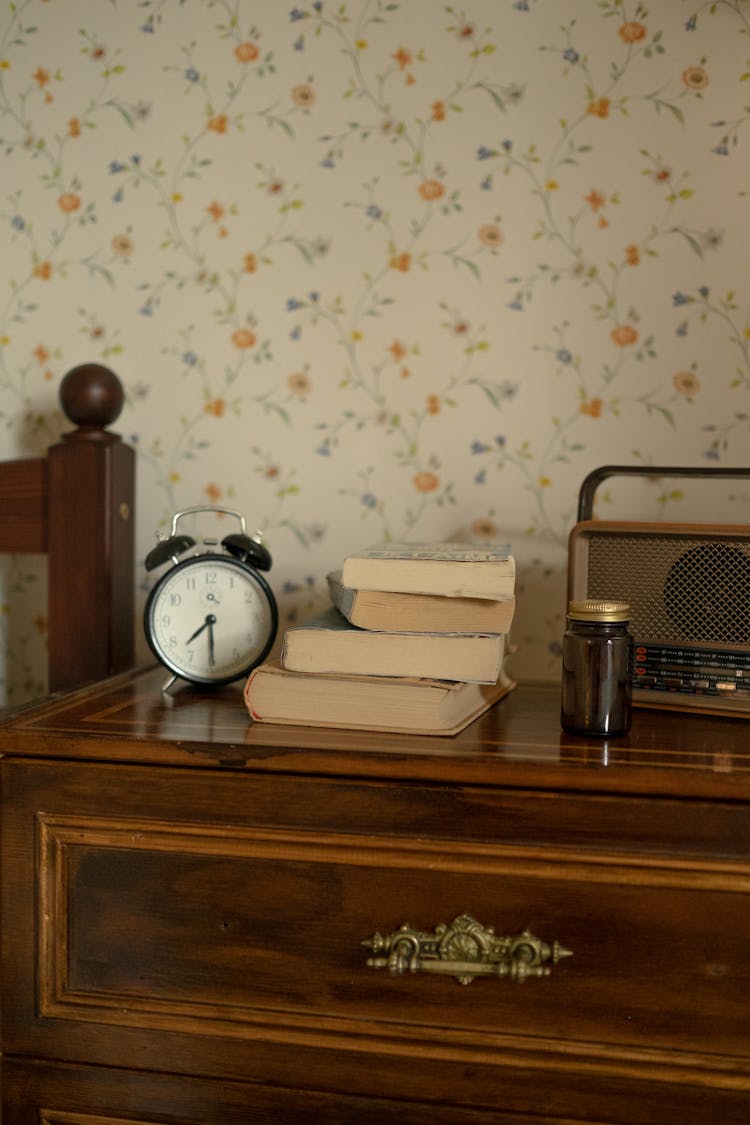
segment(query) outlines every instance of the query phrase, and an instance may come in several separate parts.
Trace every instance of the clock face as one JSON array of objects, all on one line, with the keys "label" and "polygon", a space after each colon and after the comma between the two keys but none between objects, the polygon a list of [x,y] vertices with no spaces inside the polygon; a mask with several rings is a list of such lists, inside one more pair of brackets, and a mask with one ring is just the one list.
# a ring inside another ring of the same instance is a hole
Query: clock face
[{"label": "clock face", "polygon": [[217,555],[203,555],[182,561],[164,575],[152,590],[146,605],[144,622],[147,640],[157,658],[179,677],[198,683],[226,683],[239,678],[264,659],[272,645],[277,629],[277,607],[272,593],[262,576],[238,560]]}]

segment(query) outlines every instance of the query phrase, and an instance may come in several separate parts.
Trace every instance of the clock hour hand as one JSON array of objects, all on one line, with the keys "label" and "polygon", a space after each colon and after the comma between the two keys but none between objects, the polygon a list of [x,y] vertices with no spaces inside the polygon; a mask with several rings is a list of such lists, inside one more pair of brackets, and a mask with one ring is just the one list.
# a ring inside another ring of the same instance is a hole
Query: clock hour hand
[{"label": "clock hour hand", "polygon": [[194,640],[202,633],[204,629],[209,628],[209,645],[211,653],[213,652],[213,625],[216,621],[216,618],[214,614],[208,614],[205,619],[202,625],[187,639],[186,644],[190,644]]}]

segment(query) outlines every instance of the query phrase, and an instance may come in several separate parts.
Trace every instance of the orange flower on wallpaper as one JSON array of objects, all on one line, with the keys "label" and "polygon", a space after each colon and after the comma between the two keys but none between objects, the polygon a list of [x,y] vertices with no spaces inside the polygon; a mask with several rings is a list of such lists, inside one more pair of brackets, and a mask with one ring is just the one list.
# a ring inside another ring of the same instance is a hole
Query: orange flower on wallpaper
[{"label": "orange flower on wallpaper", "polygon": [[646,37],[647,31],[646,27],[641,23],[637,21],[627,21],[621,25],[618,31],[619,36],[624,42],[629,44],[641,41]]},{"label": "orange flower on wallpaper", "polygon": [[434,415],[440,413],[441,405],[439,395],[432,394],[428,396],[427,395],[426,404],[427,413]]},{"label": "orange flower on wallpaper", "polygon": [[400,69],[403,70],[412,63],[412,54],[403,48],[400,48],[392,57],[398,64]]},{"label": "orange flower on wallpaper", "polygon": [[444,102],[440,100],[437,100],[432,103],[431,110],[431,116],[434,121],[441,122],[445,120],[445,106]]},{"label": "orange flower on wallpaper", "polygon": [[439,181],[434,179],[430,179],[422,182],[418,187],[418,191],[421,197],[427,201],[433,201],[439,199],[444,195],[445,191],[443,184]]},{"label": "orange flower on wallpaper", "polygon": [[390,260],[390,267],[401,272],[409,272],[411,265],[411,255],[407,252],[403,252],[394,256]]},{"label": "orange flower on wallpaper", "polygon": [[43,261],[35,264],[32,270],[33,276],[43,280],[49,280],[52,275],[52,264],[48,261]]},{"label": "orange flower on wallpaper", "polygon": [[32,76],[37,83],[40,89],[45,87],[50,81],[50,73],[40,66]]},{"label": "orange flower on wallpaper", "polygon": [[227,131],[228,123],[228,117],[224,114],[219,114],[209,119],[206,126],[208,130],[219,134],[223,134]]},{"label": "orange flower on wallpaper", "polygon": [[634,266],[639,265],[641,260],[639,247],[635,244],[629,244],[625,249],[626,263],[630,266]]},{"label": "orange flower on wallpaper", "polygon": [[207,402],[204,407],[204,412],[215,417],[222,417],[225,412],[225,403],[223,399],[219,398]]},{"label": "orange flower on wallpaper", "polygon": [[504,241],[502,232],[496,224],[486,224],[479,228],[478,233],[479,242],[491,249],[495,249],[500,247]]},{"label": "orange flower on wallpaper", "polygon": [[135,247],[133,242],[129,235],[123,234],[112,237],[111,245],[113,251],[118,257],[128,258],[133,254]]},{"label": "orange flower on wallpaper", "polygon": [[253,347],[256,342],[256,335],[250,330],[245,328],[243,329],[237,329],[232,336],[232,343],[239,349],[248,349]]},{"label": "orange flower on wallpaper", "polygon": [[610,99],[603,97],[589,103],[587,107],[587,112],[589,115],[596,116],[602,119],[608,118],[611,104]]},{"label": "orange flower on wallpaper", "polygon": [[223,205],[216,201],[212,201],[206,208],[207,213],[211,216],[214,221],[216,222],[223,217],[225,213],[225,209]]},{"label": "orange flower on wallpaper", "polygon": [[707,73],[703,67],[699,66],[691,66],[684,70],[681,77],[686,87],[692,90],[703,90],[709,85],[709,78]]},{"label": "orange flower on wallpaper", "polygon": [[594,418],[598,418],[601,416],[602,408],[602,400],[598,398],[583,401],[579,407],[580,413]]},{"label": "orange flower on wallpaper", "polygon": [[403,359],[407,353],[406,347],[398,340],[394,340],[387,350],[391,353],[392,357],[397,361]]},{"label": "orange flower on wallpaper", "polygon": [[592,189],[587,196],[583,197],[585,202],[587,202],[594,212],[598,212],[606,203],[606,197],[601,193],[595,189]]},{"label": "orange flower on wallpaper", "polygon": [[292,99],[296,105],[305,108],[311,106],[315,103],[315,93],[312,87],[308,84],[301,84],[293,88],[291,93]]},{"label": "orange flower on wallpaper", "polygon": [[76,138],[81,136],[81,128],[79,119],[75,117],[69,120],[68,125],[68,132],[71,137]]},{"label": "orange flower on wallpaper", "polygon": [[58,199],[57,203],[60,210],[64,213],[73,213],[79,209],[81,205],[81,201],[80,196],[73,192],[64,192]]},{"label": "orange flower on wallpaper", "polygon": [[288,376],[287,383],[290,390],[293,394],[302,397],[308,394],[312,389],[312,384],[308,375],[304,372],[296,372]]},{"label": "orange flower on wallpaper", "polygon": [[611,337],[613,341],[617,346],[624,347],[632,345],[636,343],[638,339],[638,331],[632,326],[628,324],[619,324],[611,332]]},{"label": "orange flower on wallpaper", "polygon": [[673,375],[672,381],[676,390],[685,397],[690,398],[697,394],[700,389],[700,381],[694,373],[687,371],[679,371]]},{"label": "orange flower on wallpaper", "polygon": [[470,526],[473,534],[477,538],[486,540],[494,538],[498,533],[498,528],[494,520],[489,517],[477,517],[472,521]]},{"label": "orange flower on wallpaper", "polygon": [[213,483],[209,483],[204,489],[205,494],[211,503],[216,504],[222,497],[222,489],[217,485]]},{"label": "orange flower on wallpaper", "polygon": [[257,269],[257,264],[256,255],[250,251],[249,253],[245,254],[243,260],[243,267],[245,272],[254,273]]},{"label": "orange flower on wallpaper", "polygon": [[246,63],[254,61],[259,57],[259,49],[255,43],[249,41],[238,44],[234,53],[239,62]]},{"label": "orange flower on wallpaper", "polygon": [[439,480],[435,473],[425,470],[416,473],[413,478],[413,483],[418,492],[428,492],[435,491],[439,485]]},{"label": "orange flower on wallpaper", "polygon": [[47,348],[40,344],[32,351],[41,366],[49,359],[49,352]]}]

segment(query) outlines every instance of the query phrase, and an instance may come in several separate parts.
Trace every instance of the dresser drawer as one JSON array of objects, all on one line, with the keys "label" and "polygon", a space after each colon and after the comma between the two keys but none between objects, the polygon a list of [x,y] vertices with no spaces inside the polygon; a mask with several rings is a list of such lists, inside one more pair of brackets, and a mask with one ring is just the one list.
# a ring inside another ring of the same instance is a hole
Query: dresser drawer
[{"label": "dresser drawer", "polygon": [[[350,810],[382,799],[382,793],[332,780],[308,786],[319,810],[294,813],[299,791],[291,779],[275,778],[276,824],[268,814],[268,790],[243,775],[216,776],[172,770],[71,767],[6,762],[4,835],[5,935],[4,1019],[7,1053],[242,1080],[262,1075],[283,1085],[302,1069],[314,1089],[391,1096],[407,1078],[410,1096],[488,1110],[502,1085],[504,1106],[530,1114],[543,1077],[554,1077],[555,1093],[545,1092],[544,1111],[561,1115],[606,1095],[612,1121],[665,1121],[664,1106],[709,1104],[727,1120],[748,1105],[750,978],[746,948],[750,924],[750,867],[740,859],[680,858],[623,852],[493,840],[444,825],[429,836],[356,829]],[[498,939],[528,930],[549,946],[556,942],[573,954],[522,981],[491,972],[468,980],[476,946],[461,925],[446,964],[395,958],[388,969],[387,936],[406,924],[428,936],[468,914]],[[618,1117],[616,1090],[644,1086],[639,1117]],[[414,787],[409,799],[426,827],[434,793]],[[533,795],[526,795],[530,823],[540,818]]]}]

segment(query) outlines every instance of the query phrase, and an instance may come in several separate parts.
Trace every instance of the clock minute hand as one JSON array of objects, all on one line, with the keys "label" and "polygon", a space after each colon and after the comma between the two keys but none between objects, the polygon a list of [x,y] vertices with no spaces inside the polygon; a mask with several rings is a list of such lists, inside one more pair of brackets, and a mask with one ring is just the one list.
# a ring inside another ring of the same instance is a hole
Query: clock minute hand
[{"label": "clock minute hand", "polygon": [[208,626],[209,659],[209,666],[213,667],[215,663],[214,632],[213,627],[216,620],[216,616],[212,614],[207,617],[206,622]]}]

